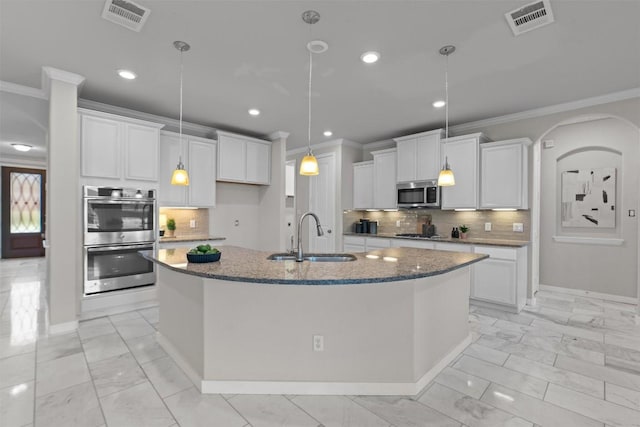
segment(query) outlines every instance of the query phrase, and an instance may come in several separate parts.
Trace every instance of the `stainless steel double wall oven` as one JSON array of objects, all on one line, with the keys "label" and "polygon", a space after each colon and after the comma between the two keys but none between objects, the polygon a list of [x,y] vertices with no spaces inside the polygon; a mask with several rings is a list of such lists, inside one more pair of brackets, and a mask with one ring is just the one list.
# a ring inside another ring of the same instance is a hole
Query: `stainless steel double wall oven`
[{"label": "stainless steel double wall oven", "polygon": [[124,188],[85,186],[83,190],[84,242],[84,294],[88,295],[105,292],[154,284],[156,278],[154,264],[139,255],[138,250],[154,250],[157,231],[155,190],[147,190]]}]

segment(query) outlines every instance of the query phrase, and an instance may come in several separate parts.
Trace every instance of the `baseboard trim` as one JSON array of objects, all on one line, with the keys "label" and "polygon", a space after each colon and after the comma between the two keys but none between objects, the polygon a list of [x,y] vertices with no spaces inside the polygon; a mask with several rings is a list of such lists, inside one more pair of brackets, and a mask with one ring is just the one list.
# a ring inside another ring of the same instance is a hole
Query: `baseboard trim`
[{"label": "baseboard trim", "polygon": [[416,382],[398,383],[362,383],[340,382],[292,381],[230,381],[204,380],[189,364],[180,354],[178,350],[163,336],[158,331],[156,340],[203,394],[280,394],[303,395],[405,395],[416,396],[450,363],[471,343],[472,338],[470,334],[464,339],[439,362]]},{"label": "baseboard trim", "polygon": [[49,325],[49,331],[48,329],[50,335],[56,335],[68,333],[75,331],[78,329],[79,322],[76,320],[68,322],[53,324]]},{"label": "baseboard trim", "polygon": [[520,311],[516,305],[505,304],[495,303],[478,299],[471,298],[469,302],[473,305],[480,306],[486,308],[496,309],[512,313],[518,314]]},{"label": "baseboard trim", "polygon": [[596,298],[615,302],[628,303],[626,304],[638,305],[638,298],[628,297],[610,294],[596,292],[585,290],[574,289],[562,287],[547,285],[539,284],[539,290],[556,291],[554,292],[569,294],[571,295],[584,296]]}]

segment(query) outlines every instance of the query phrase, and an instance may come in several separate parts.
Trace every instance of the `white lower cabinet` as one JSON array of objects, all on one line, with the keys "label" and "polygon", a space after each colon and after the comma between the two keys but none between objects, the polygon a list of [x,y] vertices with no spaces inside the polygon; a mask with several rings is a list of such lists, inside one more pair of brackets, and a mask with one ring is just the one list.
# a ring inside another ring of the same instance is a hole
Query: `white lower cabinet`
[{"label": "white lower cabinet", "polygon": [[459,243],[455,243],[443,242],[435,241],[435,249],[445,251],[468,252],[473,252],[473,245],[469,244]]},{"label": "white lower cabinet", "polygon": [[392,244],[393,247],[405,247],[423,249],[435,249],[435,242],[431,241],[416,240],[404,239],[393,239]]},{"label": "white lower cabinet", "polygon": [[526,302],[527,276],[527,247],[515,248],[480,246],[475,246],[474,252],[488,255],[491,257],[473,265],[471,292],[471,298],[480,302],[496,304],[503,309],[518,312],[523,308]]},{"label": "white lower cabinet", "polygon": [[356,252],[367,252],[372,250],[388,248],[392,246],[392,239],[388,238],[383,238],[359,236],[344,236],[343,241],[343,250],[345,253]]},{"label": "white lower cabinet", "polygon": [[369,251],[379,249],[383,249],[391,247],[391,239],[387,238],[366,237],[366,250]]},{"label": "white lower cabinet", "polygon": [[343,252],[347,253],[360,252],[365,252],[366,246],[365,237],[355,236],[344,236],[343,241]]}]

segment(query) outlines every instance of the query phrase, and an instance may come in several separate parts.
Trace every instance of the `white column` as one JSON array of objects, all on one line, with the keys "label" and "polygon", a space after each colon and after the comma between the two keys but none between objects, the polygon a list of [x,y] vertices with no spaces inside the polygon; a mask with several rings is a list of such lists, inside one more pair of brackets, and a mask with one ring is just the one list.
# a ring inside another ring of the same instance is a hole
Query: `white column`
[{"label": "white column", "polygon": [[49,248],[46,255],[47,265],[49,315],[50,333],[59,333],[76,329],[82,290],[82,236],[80,172],[80,151],[77,120],[77,101],[78,87],[84,80],[83,76],[49,67],[43,67],[43,87],[49,98],[49,135],[47,145],[48,159],[47,163],[46,222],[46,236]]},{"label": "white column", "polygon": [[286,154],[286,143],[289,133],[280,131],[271,134],[268,138],[272,141],[271,152],[271,184],[260,188],[260,204],[258,220],[258,228],[259,232],[258,241],[258,249],[268,251],[284,251],[286,247],[285,202],[286,198],[285,191],[286,170],[285,172]]}]

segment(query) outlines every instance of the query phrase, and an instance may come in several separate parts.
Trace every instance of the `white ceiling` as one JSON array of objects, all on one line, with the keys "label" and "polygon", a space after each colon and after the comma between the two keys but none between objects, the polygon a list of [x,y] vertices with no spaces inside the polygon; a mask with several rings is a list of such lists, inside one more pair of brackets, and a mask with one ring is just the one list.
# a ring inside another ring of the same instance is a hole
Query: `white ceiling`
[{"label": "white ceiling", "polygon": [[[449,58],[450,119],[453,125],[640,87],[640,1],[551,1],[555,23],[515,38],[503,15],[529,1],[251,1],[136,1],[152,10],[140,34],[101,19],[103,0],[61,1],[0,0],[0,80],[37,88],[41,86],[41,67],[47,65],[86,76],[79,97],[172,118],[178,117],[179,85],[179,54],[172,44],[175,39],[191,43],[192,50],[184,54],[184,120],[261,137],[277,130],[290,131],[289,148],[306,145],[307,124],[308,40],[319,39],[329,43],[329,52],[314,56],[312,143],[324,142],[323,130],[332,129],[334,137],[365,143],[444,126],[444,109],[434,109],[431,102],[444,96],[444,58],[438,52],[440,47],[452,43],[458,50]],[[359,58],[365,50],[378,50],[383,58],[375,65],[364,65]],[[312,8],[321,14],[320,22],[310,27],[301,20],[301,13]],[[115,74],[118,68],[132,69],[140,76],[134,81],[124,81]],[[2,108],[3,141],[12,122],[6,118],[7,108]],[[259,117],[250,117],[246,111],[253,106],[263,111]]]}]

